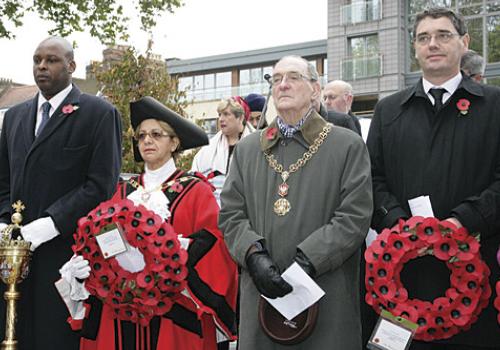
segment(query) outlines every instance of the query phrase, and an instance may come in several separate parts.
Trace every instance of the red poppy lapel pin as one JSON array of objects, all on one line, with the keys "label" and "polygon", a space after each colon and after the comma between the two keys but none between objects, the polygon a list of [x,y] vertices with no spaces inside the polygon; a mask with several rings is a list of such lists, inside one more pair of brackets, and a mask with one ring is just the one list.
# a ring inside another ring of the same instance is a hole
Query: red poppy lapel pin
[{"label": "red poppy lapel pin", "polygon": [[277,128],[275,127],[270,127],[272,128],[268,128],[266,132],[266,136],[267,140],[274,140],[277,134]]},{"label": "red poppy lapel pin", "polygon": [[68,115],[72,113],[78,109],[79,109],[79,107],[78,105],[68,104],[62,107],[62,113],[66,115]]},{"label": "red poppy lapel pin", "polygon": [[465,98],[460,98],[462,99],[459,99],[456,105],[461,114],[462,115],[464,116],[468,114],[470,105],[471,104],[469,100]]}]

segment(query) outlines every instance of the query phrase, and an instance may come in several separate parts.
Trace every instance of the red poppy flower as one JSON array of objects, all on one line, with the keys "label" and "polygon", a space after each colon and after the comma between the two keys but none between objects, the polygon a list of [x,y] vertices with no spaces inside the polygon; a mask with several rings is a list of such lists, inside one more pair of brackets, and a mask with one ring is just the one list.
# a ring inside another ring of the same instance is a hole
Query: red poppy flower
[{"label": "red poppy flower", "polygon": [[452,234],[453,238],[459,241],[462,241],[466,239],[469,235],[469,234],[466,228],[465,227],[461,227],[454,230]]},{"label": "red poppy flower", "polygon": [[495,307],[499,312],[497,318],[498,318],[498,322],[500,325],[500,282],[499,280],[496,284],[496,297],[494,301],[494,305]]},{"label": "red poppy flower", "polygon": [[152,288],[155,282],[154,277],[152,273],[146,269],[145,269],[138,273],[136,277],[137,285],[142,288],[148,289]]},{"label": "red poppy flower", "polygon": [[138,318],[137,311],[129,307],[125,307],[117,310],[118,312],[118,318],[122,320],[134,322],[137,322]]},{"label": "red poppy flower", "polygon": [[435,218],[429,217],[431,218],[425,218],[420,225],[417,226],[417,233],[419,237],[423,240],[427,242],[432,243],[436,242],[441,239],[442,235],[439,225],[439,221]]},{"label": "red poppy flower", "polygon": [[441,260],[448,261],[451,257],[455,256],[458,250],[457,242],[449,237],[442,237],[433,244],[434,249],[434,256]]},{"label": "red poppy flower", "polygon": [[410,230],[415,229],[417,225],[423,222],[424,218],[425,217],[419,216],[413,216],[406,221],[406,226],[407,224]]},{"label": "red poppy flower", "polygon": [[459,298],[457,298],[459,302],[457,305],[457,309],[460,310],[463,315],[471,315],[475,310],[479,301],[477,294],[471,291],[466,291],[468,292],[462,292]]},{"label": "red poppy flower", "polygon": [[160,316],[163,315],[168,312],[172,308],[173,304],[172,300],[169,298],[162,298],[164,299],[160,300],[156,306],[155,311],[156,314]]},{"label": "red poppy flower", "polygon": [[470,102],[468,99],[462,98],[463,99],[459,99],[456,105],[458,109],[462,115],[466,115],[468,112],[470,106]]},{"label": "red poppy flower", "polygon": [[154,290],[156,289],[153,289],[146,291],[143,294],[143,295],[142,299],[141,297],[139,302],[144,305],[153,306],[153,307],[157,305],[161,297],[159,291]]},{"label": "red poppy flower", "polygon": [[394,315],[399,316],[411,321],[412,322],[416,323],[418,317],[418,313],[416,309],[411,305],[402,303],[400,304],[399,304],[394,308],[393,313]]},{"label": "red poppy flower", "polygon": [[70,104],[68,104],[62,107],[62,113],[66,114],[70,114],[72,113],[79,108],[79,106]]},{"label": "red poppy flower", "polygon": [[411,246],[410,247],[409,240],[409,235],[407,234],[402,234],[398,235],[393,235],[389,236],[388,241],[389,242],[387,242],[390,247],[394,247],[395,250],[405,252],[409,250]]},{"label": "red poppy flower", "polygon": [[180,193],[184,188],[182,184],[178,182],[175,182],[170,188],[171,191],[178,193]]},{"label": "red poppy flower", "polygon": [[186,279],[188,274],[188,270],[186,267],[180,266],[174,269],[173,270],[173,276],[174,280],[178,281],[182,281]]},{"label": "red poppy flower", "polygon": [[467,261],[471,260],[475,257],[479,250],[479,244],[476,238],[472,236],[469,235],[466,239],[462,241],[458,247],[459,249],[456,256],[461,261]]},{"label": "red poppy flower", "polygon": [[276,137],[278,129],[274,127],[271,127],[267,129],[266,133],[266,137],[268,140],[272,140]]}]

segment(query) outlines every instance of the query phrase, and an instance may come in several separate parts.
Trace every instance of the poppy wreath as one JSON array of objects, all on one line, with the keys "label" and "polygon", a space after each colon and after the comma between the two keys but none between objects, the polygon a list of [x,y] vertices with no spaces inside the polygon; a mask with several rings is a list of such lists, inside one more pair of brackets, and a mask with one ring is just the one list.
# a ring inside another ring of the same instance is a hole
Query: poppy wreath
[{"label": "poppy wreath", "polygon": [[[133,202],[127,199],[112,200],[102,203],[87,215],[79,220],[77,230],[74,235],[75,243],[72,247],[75,254],[79,254],[89,261],[91,269],[90,275],[85,281],[85,286],[90,293],[98,298],[113,309],[116,317],[146,326],[154,316],[164,314],[170,310],[175,300],[180,296],[180,292],[186,287],[187,267],[187,252],[181,246],[173,227],[159,216],[141,205],[135,206]],[[100,233],[102,229],[111,224],[119,224],[123,230],[124,237],[131,246],[138,248],[144,257],[145,265],[142,271],[132,273],[122,268],[114,257],[105,259],[98,245],[95,237]]]},{"label": "poppy wreath", "polygon": [[[366,267],[365,283],[367,292],[364,299],[378,313],[384,308],[396,316],[401,316],[419,325],[415,335],[416,339],[426,341],[449,338],[463,330],[467,330],[477,319],[480,313],[487,305],[492,292],[488,279],[491,271],[481,258],[479,250],[479,236],[470,235],[465,228],[458,228],[451,223],[433,218],[413,217],[406,221],[402,220],[391,229],[385,229],[367,249],[365,253]],[[432,255],[445,263],[451,272],[450,285],[443,296],[431,301],[408,298],[408,290],[401,284],[400,274],[405,264],[409,261],[425,255]]]}]

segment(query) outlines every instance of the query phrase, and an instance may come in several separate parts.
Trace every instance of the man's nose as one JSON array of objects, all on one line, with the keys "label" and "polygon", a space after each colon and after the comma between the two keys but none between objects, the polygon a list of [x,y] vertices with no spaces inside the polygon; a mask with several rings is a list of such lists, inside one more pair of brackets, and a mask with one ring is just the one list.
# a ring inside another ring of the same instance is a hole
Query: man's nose
[{"label": "man's nose", "polygon": [[439,43],[435,35],[431,35],[429,43],[429,47],[434,47],[439,46]]},{"label": "man's nose", "polygon": [[47,69],[47,61],[44,59],[42,59],[37,65],[38,69]]}]

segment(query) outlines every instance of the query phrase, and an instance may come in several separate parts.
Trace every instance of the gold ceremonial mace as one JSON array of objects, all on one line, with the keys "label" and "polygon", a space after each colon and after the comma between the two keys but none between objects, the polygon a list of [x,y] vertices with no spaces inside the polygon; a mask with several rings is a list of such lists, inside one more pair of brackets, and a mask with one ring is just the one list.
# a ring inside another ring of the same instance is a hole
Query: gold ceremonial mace
[{"label": "gold ceremonial mace", "polygon": [[27,277],[29,270],[29,263],[31,258],[30,243],[21,239],[12,239],[11,235],[14,229],[20,229],[23,218],[20,212],[26,208],[20,200],[12,205],[15,211],[12,215],[11,219],[12,223],[3,230],[0,241],[0,277],[4,283],[8,286],[4,294],[4,298],[7,302],[6,317],[5,339],[0,346],[0,350],[16,350],[18,341],[15,338],[15,325],[17,320],[16,301],[20,298],[20,294],[17,290],[17,284],[21,282]]}]

